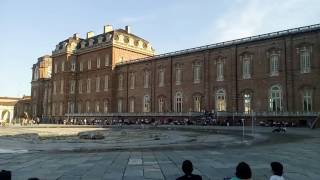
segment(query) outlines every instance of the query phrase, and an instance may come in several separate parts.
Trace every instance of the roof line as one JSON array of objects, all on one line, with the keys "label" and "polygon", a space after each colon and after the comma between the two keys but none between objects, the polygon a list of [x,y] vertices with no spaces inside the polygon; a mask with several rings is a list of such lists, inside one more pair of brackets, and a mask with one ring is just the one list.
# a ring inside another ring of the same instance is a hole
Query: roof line
[{"label": "roof line", "polygon": [[268,33],[242,38],[212,44],[191,48],[185,49],[157,55],[150,57],[140,58],[126,61],[118,63],[117,65],[121,65],[130,64],[136,62],[150,60],[165,57],[184,54],[194,52],[200,51],[208,49],[211,49],[223,47],[234,45],[242,44],[247,42],[251,42],[259,40],[263,40],[273,38],[280,37],[285,35],[294,34],[305,32],[308,32],[320,29],[320,24],[315,24],[313,25],[305,26],[301,26],[301,27],[284,30]]}]

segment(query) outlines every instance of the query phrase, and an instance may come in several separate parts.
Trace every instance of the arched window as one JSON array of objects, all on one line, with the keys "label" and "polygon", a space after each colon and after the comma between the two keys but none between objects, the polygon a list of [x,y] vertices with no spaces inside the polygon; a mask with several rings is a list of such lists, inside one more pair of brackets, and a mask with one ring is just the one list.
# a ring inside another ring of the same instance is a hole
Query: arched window
[{"label": "arched window", "polygon": [[277,112],[282,110],[282,91],[280,86],[273,86],[270,88],[269,99],[269,107],[270,111]]},{"label": "arched window", "polygon": [[193,107],[194,111],[195,112],[200,112],[201,110],[201,96],[194,96],[194,109]]},{"label": "arched window", "polygon": [[143,99],[143,112],[150,112],[150,96],[149,95],[145,95]]},{"label": "arched window", "polygon": [[183,97],[181,92],[177,92],[175,96],[175,112],[182,112],[183,110]]},{"label": "arched window", "polygon": [[303,92],[303,111],[306,112],[311,112],[312,110],[312,91],[309,89],[305,89]]},{"label": "arched window", "polygon": [[158,102],[158,111],[160,112],[164,112],[164,97],[159,97]]},{"label": "arched window", "polygon": [[246,113],[250,113],[251,111],[251,102],[252,98],[250,93],[245,93],[243,96],[243,101],[244,99],[243,103],[244,101],[244,112]]},{"label": "arched window", "polygon": [[216,110],[219,111],[226,111],[226,97],[225,90],[223,89],[219,89],[216,93]]}]

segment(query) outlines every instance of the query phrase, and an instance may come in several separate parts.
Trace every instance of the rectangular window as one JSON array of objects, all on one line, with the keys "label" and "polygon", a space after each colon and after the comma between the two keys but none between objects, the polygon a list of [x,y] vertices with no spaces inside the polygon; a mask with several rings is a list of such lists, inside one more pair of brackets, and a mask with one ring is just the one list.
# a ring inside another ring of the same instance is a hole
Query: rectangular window
[{"label": "rectangular window", "polygon": [[90,111],[90,102],[88,100],[86,103],[86,112],[89,113]]},{"label": "rectangular window", "polygon": [[118,102],[118,112],[121,113],[122,111],[122,99],[119,99]]},{"label": "rectangular window", "polygon": [[64,90],[64,80],[61,80],[60,83],[60,94],[63,94]]},{"label": "rectangular window", "polygon": [[91,70],[91,59],[89,59],[88,62],[88,70]]},{"label": "rectangular window", "polygon": [[56,62],[54,65],[54,73],[58,73],[58,64]]},{"label": "rectangular window", "polygon": [[100,77],[97,77],[96,80],[96,92],[100,92]]},{"label": "rectangular window", "polygon": [[63,61],[61,64],[61,72],[64,72],[65,68],[64,70],[65,66],[65,62]]},{"label": "rectangular window", "polygon": [[244,98],[243,96],[244,100],[244,112],[246,113],[250,113],[251,111],[251,95],[249,94],[244,94]]},{"label": "rectangular window", "polygon": [[109,55],[107,53],[105,56],[105,66],[109,66],[110,64]]},{"label": "rectangular window", "polygon": [[272,54],[270,57],[270,75],[273,76],[278,76],[279,74],[279,55],[277,54]]},{"label": "rectangular window", "polygon": [[250,58],[247,58],[247,57],[243,59],[243,79],[247,79],[251,78],[250,63]]},{"label": "rectangular window", "polygon": [[310,48],[303,47],[302,49],[301,47],[300,54],[300,69],[301,73],[309,73],[311,70],[311,58],[310,60],[311,55],[310,50],[311,52]]},{"label": "rectangular window", "polygon": [[91,89],[91,79],[89,77],[87,80],[87,93],[90,93]]},{"label": "rectangular window", "polygon": [[71,71],[73,71],[74,72],[76,68],[75,69],[76,65],[76,62],[73,60],[71,63]]},{"label": "rectangular window", "polygon": [[165,73],[164,75],[164,69],[160,69],[159,74],[159,87],[163,87],[164,85],[164,77]]},{"label": "rectangular window", "polygon": [[82,94],[82,86],[83,88],[82,80],[79,80],[79,86],[78,84],[79,88],[79,94]]},{"label": "rectangular window", "polygon": [[220,61],[220,62],[217,63],[217,79],[215,80],[219,81],[223,81],[224,79],[224,63]]},{"label": "rectangular window", "polygon": [[100,57],[97,57],[97,68],[100,68]]},{"label": "rectangular window", "polygon": [[56,113],[56,104],[54,102],[52,105],[52,115],[54,116]]},{"label": "rectangular window", "polygon": [[118,88],[119,90],[123,90],[123,76],[121,73],[118,78]]},{"label": "rectangular window", "polygon": [[303,93],[303,111],[306,112],[311,112],[312,110],[312,94],[311,90],[305,90]]},{"label": "rectangular window", "polygon": [[80,64],[79,70],[82,71],[83,71],[83,61],[81,61]]},{"label": "rectangular window", "polygon": [[59,105],[59,115],[63,115],[63,104],[61,102]]},{"label": "rectangular window", "polygon": [[134,112],[134,105],[135,103],[133,98],[131,99],[130,100],[130,109],[129,109],[131,113]]},{"label": "rectangular window", "polygon": [[200,65],[194,65],[193,70],[193,82],[196,83],[200,83]]},{"label": "rectangular window", "polygon": [[104,91],[108,91],[109,87],[109,75],[105,75],[104,82]]},{"label": "rectangular window", "polygon": [[129,78],[130,76],[130,89],[134,89],[135,87],[135,74],[132,72],[131,71]]},{"label": "rectangular window", "polygon": [[98,101],[96,101],[95,106],[95,112],[98,113],[100,112],[100,106]]},{"label": "rectangular window", "polygon": [[57,89],[57,85],[56,81],[53,81],[53,94],[56,95]]},{"label": "rectangular window", "polygon": [[104,113],[107,113],[108,111],[108,101],[104,101]]},{"label": "rectangular window", "polygon": [[199,96],[195,96],[194,99],[194,111],[196,112],[200,112],[201,110],[201,97]]},{"label": "rectangular window", "polygon": [[145,71],[144,82],[144,88],[149,88],[150,76],[150,72],[149,71]]},{"label": "rectangular window", "polygon": [[78,103],[78,113],[82,113],[82,107],[81,109],[82,105],[81,103]]},{"label": "rectangular window", "polygon": [[176,85],[181,85],[182,73],[182,69],[180,68],[176,68]]},{"label": "rectangular window", "polygon": [[75,90],[75,80],[71,80],[70,83],[70,93],[73,94],[74,94]]},{"label": "rectangular window", "polygon": [[159,105],[158,103],[159,108],[159,112],[164,112],[164,98],[162,97],[160,97],[158,101]]}]

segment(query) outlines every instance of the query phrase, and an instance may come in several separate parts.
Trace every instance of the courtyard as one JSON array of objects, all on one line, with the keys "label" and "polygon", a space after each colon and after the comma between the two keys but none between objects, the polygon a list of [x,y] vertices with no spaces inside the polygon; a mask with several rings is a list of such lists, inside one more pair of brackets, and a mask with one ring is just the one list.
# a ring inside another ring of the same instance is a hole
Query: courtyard
[{"label": "courtyard", "polygon": [[[284,164],[285,179],[305,179],[316,180],[319,176],[319,164],[320,158],[318,147],[320,140],[320,131],[301,128],[289,128],[286,134],[271,133],[272,128],[264,127],[256,128],[253,133],[250,128],[246,126],[244,138],[241,127],[212,127],[190,126],[162,126],[158,127],[146,126],[113,126],[101,128],[94,126],[79,126],[39,125],[41,126],[26,127],[14,126],[0,129],[0,169],[12,171],[13,180],[20,180],[35,177],[42,179],[74,180],[79,179],[113,179],[175,179],[183,174],[181,170],[181,165],[184,160],[189,159],[194,163],[194,173],[199,174],[205,179],[214,179],[221,180],[226,177],[230,177],[234,175],[236,165],[241,161],[247,162],[252,168],[254,179],[267,179],[271,175],[270,162],[278,161]],[[81,139],[79,134],[101,134],[103,139]]]}]

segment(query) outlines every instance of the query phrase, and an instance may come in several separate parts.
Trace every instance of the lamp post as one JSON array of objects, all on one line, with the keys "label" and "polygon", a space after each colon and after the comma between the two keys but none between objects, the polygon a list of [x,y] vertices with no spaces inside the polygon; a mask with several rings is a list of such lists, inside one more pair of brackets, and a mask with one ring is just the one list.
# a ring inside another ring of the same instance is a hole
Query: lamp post
[{"label": "lamp post", "polygon": [[244,125],[245,119],[243,118],[241,119],[242,125],[242,143],[244,140],[245,131],[244,133],[245,128],[244,130]]}]

